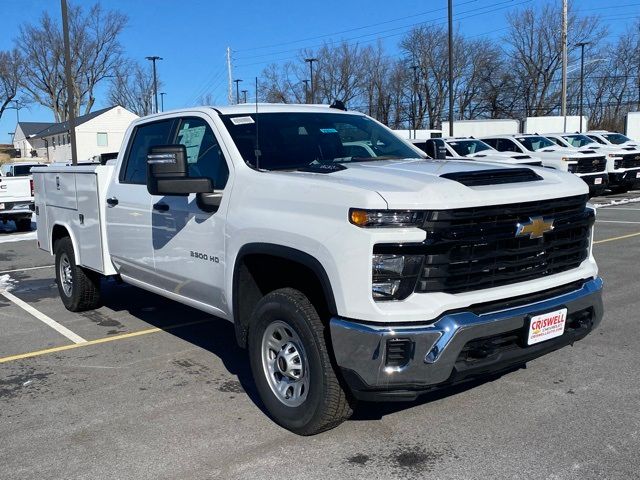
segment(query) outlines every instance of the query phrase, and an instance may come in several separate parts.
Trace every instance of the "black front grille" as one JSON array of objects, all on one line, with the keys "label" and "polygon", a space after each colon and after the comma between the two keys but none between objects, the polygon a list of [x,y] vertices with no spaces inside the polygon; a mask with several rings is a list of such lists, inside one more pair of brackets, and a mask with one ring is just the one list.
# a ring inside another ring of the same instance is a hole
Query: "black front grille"
[{"label": "black front grille", "polygon": [[596,157],[594,158],[589,158],[579,159],[577,167],[576,173],[590,173],[601,172],[606,170],[606,157]]},{"label": "black front grille", "polygon": [[637,154],[629,154],[623,155],[622,168],[639,168],[640,166],[640,153],[635,153]]},{"label": "black front grille", "polygon": [[[376,245],[374,253],[424,254],[423,268],[415,288],[416,293],[437,292],[458,293],[506,285],[539,278],[577,268],[588,257],[590,230],[594,220],[594,212],[586,207],[587,195],[549,200],[503,205],[427,212],[423,228],[427,233],[425,242],[411,245]],[[553,221],[553,230],[545,233],[540,239],[527,236],[516,236],[518,222],[525,224],[538,217]]]}]

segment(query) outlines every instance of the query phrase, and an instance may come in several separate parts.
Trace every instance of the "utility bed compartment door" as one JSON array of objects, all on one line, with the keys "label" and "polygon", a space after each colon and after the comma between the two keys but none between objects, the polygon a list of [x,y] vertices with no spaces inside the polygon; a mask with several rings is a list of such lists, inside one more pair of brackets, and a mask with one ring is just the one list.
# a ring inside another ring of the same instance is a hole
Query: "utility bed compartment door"
[{"label": "utility bed compartment door", "polygon": [[55,206],[74,210],[78,208],[78,204],[76,194],[76,173],[52,172],[52,173],[44,175],[45,179],[46,202],[48,206]]},{"label": "utility bed compartment door", "polygon": [[78,208],[74,221],[74,228],[77,233],[77,240],[81,254],[82,265],[96,270],[101,272],[104,270],[100,219],[101,215],[98,199],[98,193],[97,176],[94,174],[75,174],[76,197]]}]

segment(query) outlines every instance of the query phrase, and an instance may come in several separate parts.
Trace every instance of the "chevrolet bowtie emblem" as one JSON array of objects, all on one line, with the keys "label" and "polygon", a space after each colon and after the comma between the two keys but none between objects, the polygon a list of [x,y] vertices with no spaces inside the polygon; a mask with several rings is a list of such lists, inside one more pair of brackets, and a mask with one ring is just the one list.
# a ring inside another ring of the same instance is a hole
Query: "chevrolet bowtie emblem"
[{"label": "chevrolet bowtie emblem", "polygon": [[554,219],[545,219],[542,217],[530,217],[529,222],[522,222],[517,224],[517,228],[515,236],[518,237],[529,236],[530,239],[535,239],[543,237],[543,234],[552,230],[553,230]]}]

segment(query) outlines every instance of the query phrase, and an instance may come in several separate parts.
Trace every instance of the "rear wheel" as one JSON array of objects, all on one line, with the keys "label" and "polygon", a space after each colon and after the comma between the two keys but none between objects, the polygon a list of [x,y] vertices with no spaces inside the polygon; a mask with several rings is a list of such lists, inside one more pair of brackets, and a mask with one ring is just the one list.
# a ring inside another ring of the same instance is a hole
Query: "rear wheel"
[{"label": "rear wheel", "polygon": [[65,307],[71,311],[76,312],[94,309],[100,305],[100,275],[96,273],[84,269],[75,263],[75,256],[72,242],[69,237],[65,237],[55,242],[55,257],[56,279],[60,296]]},{"label": "rear wheel", "polygon": [[22,218],[15,220],[15,222],[17,231],[22,232],[31,231],[31,218]]},{"label": "rear wheel", "polygon": [[331,361],[325,338],[325,328],[315,308],[304,294],[295,289],[285,288],[268,293],[258,304],[252,316],[249,332],[249,353],[253,375],[261,398],[274,421],[288,430],[301,435],[312,435],[336,427],[352,414],[352,401],[340,384]]}]

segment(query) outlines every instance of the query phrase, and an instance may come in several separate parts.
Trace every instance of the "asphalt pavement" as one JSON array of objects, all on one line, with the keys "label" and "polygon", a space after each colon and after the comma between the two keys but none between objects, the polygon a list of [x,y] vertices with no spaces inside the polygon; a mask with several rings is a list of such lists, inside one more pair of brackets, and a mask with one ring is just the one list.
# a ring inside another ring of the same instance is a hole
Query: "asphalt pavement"
[{"label": "asphalt pavement", "polygon": [[[299,437],[277,426],[265,415],[256,394],[245,353],[235,346],[232,324],[130,286],[106,282],[103,308],[76,315],[65,310],[58,297],[50,255],[36,249],[34,233],[14,234],[9,226],[0,228],[0,290],[6,287],[17,302],[0,294],[0,479],[325,479],[359,478],[368,479],[636,479],[640,465],[640,352],[638,260],[640,253],[640,203],[624,203],[640,195],[627,194],[593,199],[599,205],[594,252],[605,281],[605,317],[600,328],[582,341],[529,363],[528,367],[479,384],[438,393],[412,403],[362,404],[352,419],[335,429],[313,437]],[[76,344],[62,333],[67,329],[84,340]],[[64,329],[52,328],[46,318]]]}]

